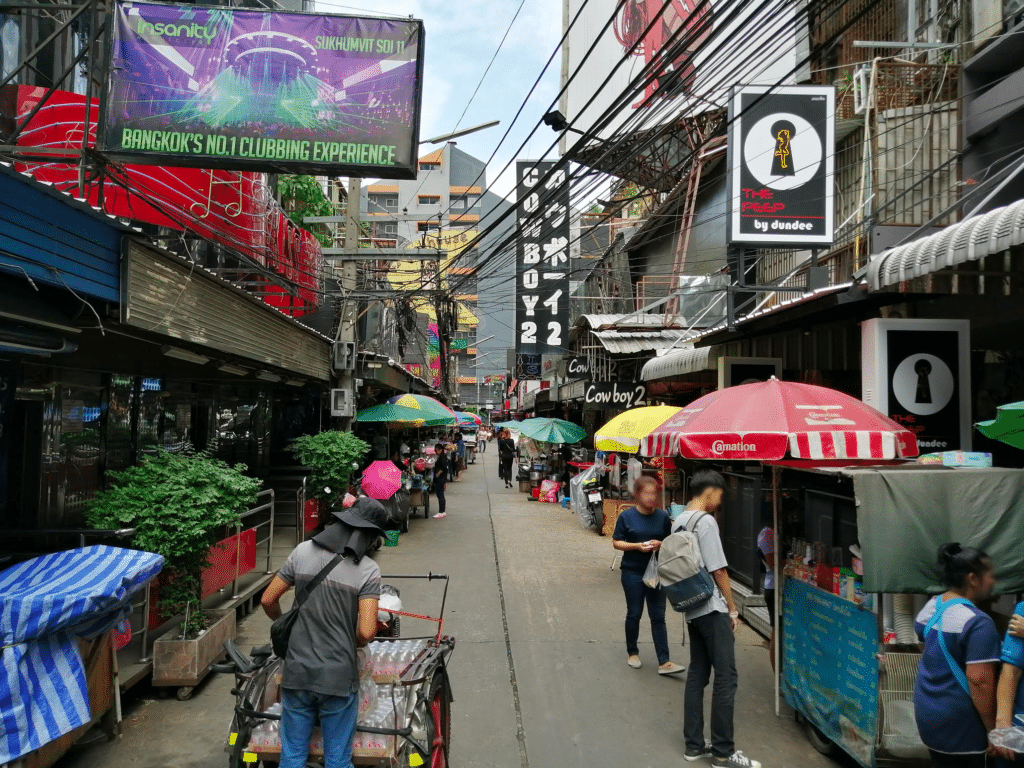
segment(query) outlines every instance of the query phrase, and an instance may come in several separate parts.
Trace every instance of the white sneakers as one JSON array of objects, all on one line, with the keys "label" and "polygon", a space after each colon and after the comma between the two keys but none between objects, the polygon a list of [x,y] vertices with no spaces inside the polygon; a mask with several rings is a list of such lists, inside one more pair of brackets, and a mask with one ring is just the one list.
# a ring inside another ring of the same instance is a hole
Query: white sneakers
[{"label": "white sneakers", "polygon": [[443,513],[437,513],[433,515],[434,520],[435,519],[441,519],[447,517],[446,513],[441,512]]},{"label": "white sneakers", "polygon": [[758,761],[750,759],[737,750],[730,757],[723,757],[713,756],[710,763],[714,766],[721,766],[725,768],[762,768],[762,764]]},{"label": "white sneakers", "polygon": [[641,668],[642,664],[641,660],[639,656],[634,655],[627,658],[627,664],[632,668],[637,669]]}]

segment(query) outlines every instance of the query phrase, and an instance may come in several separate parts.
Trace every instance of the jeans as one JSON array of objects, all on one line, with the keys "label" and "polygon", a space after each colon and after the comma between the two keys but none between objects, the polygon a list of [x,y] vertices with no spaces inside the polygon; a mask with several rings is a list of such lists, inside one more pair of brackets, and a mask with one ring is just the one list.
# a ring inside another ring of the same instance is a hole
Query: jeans
[{"label": "jeans", "polygon": [[646,602],[653,640],[659,665],[670,661],[670,653],[665,619],[666,599],[664,592],[660,589],[653,589],[642,583],[643,573],[625,570],[621,570],[621,581],[626,600],[625,636],[628,655],[637,655],[640,622]]},{"label": "jeans", "polygon": [[358,709],[358,696],[354,693],[345,697],[331,696],[308,691],[281,688],[282,706],[281,732],[282,750],[279,768],[306,768],[312,731],[318,714],[324,740],[325,768],[352,768],[351,756]]},{"label": "jeans", "polygon": [[688,632],[690,640],[690,664],[685,685],[684,704],[684,736],[687,749],[701,749],[704,745],[704,691],[710,679],[712,668],[715,674],[711,706],[711,734],[712,752],[715,756],[728,757],[734,753],[734,706],[738,679],[735,661],[735,641],[730,617],[725,613],[716,611],[688,622]]},{"label": "jeans", "polygon": [[438,513],[445,513],[446,508],[445,489],[446,483],[443,481],[435,480],[434,485],[434,491],[438,506]]}]

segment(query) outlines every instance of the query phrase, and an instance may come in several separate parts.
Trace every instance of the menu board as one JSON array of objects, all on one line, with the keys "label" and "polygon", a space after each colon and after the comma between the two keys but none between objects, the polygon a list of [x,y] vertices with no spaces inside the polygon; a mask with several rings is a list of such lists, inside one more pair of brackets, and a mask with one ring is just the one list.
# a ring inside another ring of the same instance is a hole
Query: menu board
[{"label": "menu board", "polygon": [[877,622],[873,613],[841,597],[795,579],[786,579],[783,599],[784,653],[782,687],[787,702],[801,713],[825,735],[867,768],[874,768],[878,701]]}]

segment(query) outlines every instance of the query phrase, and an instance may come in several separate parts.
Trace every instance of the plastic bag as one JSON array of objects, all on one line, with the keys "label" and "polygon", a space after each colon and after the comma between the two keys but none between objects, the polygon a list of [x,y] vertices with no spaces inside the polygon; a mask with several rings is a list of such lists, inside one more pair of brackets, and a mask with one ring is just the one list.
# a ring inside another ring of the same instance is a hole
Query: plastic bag
[{"label": "plastic bag", "polygon": [[660,580],[658,572],[658,558],[657,553],[653,553],[650,558],[649,562],[642,579],[644,584],[650,588],[655,589],[660,587]]},{"label": "plastic bag", "polygon": [[1017,753],[1024,753],[1024,727],[1018,726],[1007,728],[992,730],[989,734],[989,739],[991,743],[997,746],[1010,749]]},{"label": "plastic bag", "polygon": [[379,598],[378,605],[378,621],[385,623],[389,622],[393,617],[389,611],[402,611],[402,603],[400,599],[397,595],[382,593]]}]

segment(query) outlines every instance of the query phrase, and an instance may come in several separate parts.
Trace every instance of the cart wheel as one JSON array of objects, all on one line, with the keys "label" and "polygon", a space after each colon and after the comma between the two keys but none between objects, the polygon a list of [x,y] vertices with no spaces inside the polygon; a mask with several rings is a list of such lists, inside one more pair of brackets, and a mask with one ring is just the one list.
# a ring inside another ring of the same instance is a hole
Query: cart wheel
[{"label": "cart wheel", "polygon": [[428,492],[424,491],[423,497],[423,501],[424,519],[429,518],[430,502],[430,497]]},{"label": "cart wheel", "polygon": [[408,533],[410,528],[409,527],[409,518],[412,514],[411,509],[409,515],[399,522],[398,530],[402,533]]},{"label": "cart wheel", "polygon": [[427,698],[427,737],[429,741],[429,755],[423,755],[425,768],[448,768],[451,727],[451,705],[450,694],[445,677],[440,673],[436,673],[431,681]]},{"label": "cart wheel", "polygon": [[815,750],[824,755],[830,756],[836,753],[836,745],[806,718],[804,718],[804,728],[808,739]]},{"label": "cart wheel", "polygon": [[184,686],[177,689],[176,694],[176,698],[180,701],[185,701],[189,700],[192,696],[194,691],[194,687],[190,686]]}]

